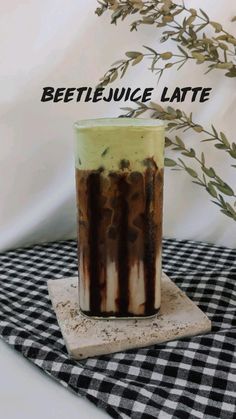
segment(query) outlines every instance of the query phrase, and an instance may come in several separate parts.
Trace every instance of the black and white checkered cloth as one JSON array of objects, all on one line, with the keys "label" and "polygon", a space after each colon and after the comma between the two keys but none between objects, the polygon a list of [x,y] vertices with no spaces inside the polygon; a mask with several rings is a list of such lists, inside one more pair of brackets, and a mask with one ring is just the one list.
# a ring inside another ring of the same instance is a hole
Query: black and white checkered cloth
[{"label": "black and white checkered cloth", "polygon": [[229,419],[236,418],[236,358],[235,354],[236,336],[236,251],[207,244],[188,241],[164,240],[164,270],[200,307],[209,316],[213,323],[212,332],[208,334],[174,341],[146,348],[93,358],[79,362],[69,359],[48,295],[46,281],[50,278],[58,278],[75,275],[77,271],[76,242],[72,241],[59,242],[6,252],[0,255],[0,333],[3,339],[44,371],[78,394],[83,396],[104,409],[114,418],[152,418],[159,419],[178,418],[182,419],[207,418]]}]

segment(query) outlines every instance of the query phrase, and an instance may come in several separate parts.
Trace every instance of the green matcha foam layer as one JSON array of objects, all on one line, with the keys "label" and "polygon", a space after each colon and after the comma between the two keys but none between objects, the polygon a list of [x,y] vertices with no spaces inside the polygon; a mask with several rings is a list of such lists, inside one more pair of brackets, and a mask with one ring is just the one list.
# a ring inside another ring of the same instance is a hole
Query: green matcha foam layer
[{"label": "green matcha foam layer", "polygon": [[131,170],[144,170],[144,166],[143,161],[148,158],[153,158],[159,168],[164,167],[164,123],[156,120],[148,119],[115,118],[109,119],[99,119],[79,121],[75,125],[76,136],[75,145],[75,160],[77,168],[83,170],[96,170],[102,166],[106,170],[119,170],[121,160],[129,160]]}]

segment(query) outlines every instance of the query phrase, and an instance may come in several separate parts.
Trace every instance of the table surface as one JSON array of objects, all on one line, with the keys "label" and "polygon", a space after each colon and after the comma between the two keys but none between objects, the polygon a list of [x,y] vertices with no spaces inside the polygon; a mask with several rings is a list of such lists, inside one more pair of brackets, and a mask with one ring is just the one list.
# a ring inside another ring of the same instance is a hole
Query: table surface
[{"label": "table surface", "polygon": [[10,419],[55,419],[65,419],[65,417],[72,419],[78,419],[78,417],[85,419],[104,419],[110,417],[103,411],[95,406],[87,400],[76,395],[46,375],[9,346],[5,342],[0,339],[0,417]]},{"label": "table surface", "polygon": [[[179,417],[182,413],[191,417],[214,417],[224,419],[235,419],[235,378],[233,374],[235,363],[235,289],[236,251],[203,243],[165,239],[163,243],[163,265],[172,279],[212,320],[213,328],[211,333],[177,341],[166,344],[114,356],[100,357],[81,362],[82,368],[66,356],[65,348],[54,317],[47,292],[46,279],[68,277],[76,274],[77,265],[75,241],[69,241],[39,245],[30,248],[11,251],[1,255],[0,333],[4,340],[10,342],[11,346],[25,354],[33,363],[29,363],[1,342],[0,347],[0,417],[8,419],[27,419],[31,418],[60,419],[67,417],[74,418],[106,418],[105,413],[96,409],[55,382],[42,372],[46,371],[58,381],[70,386],[78,394],[90,394],[98,404],[101,399],[110,413],[116,418],[117,414],[126,413],[128,417],[143,412],[155,417]],[[40,365],[41,371],[35,366]]]}]

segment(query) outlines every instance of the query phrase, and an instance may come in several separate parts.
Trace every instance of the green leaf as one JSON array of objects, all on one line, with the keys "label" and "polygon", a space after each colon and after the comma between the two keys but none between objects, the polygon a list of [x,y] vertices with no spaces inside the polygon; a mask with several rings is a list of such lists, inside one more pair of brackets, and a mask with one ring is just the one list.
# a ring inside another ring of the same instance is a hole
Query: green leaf
[{"label": "green leaf", "polygon": [[181,153],[181,154],[190,158],[194,158],[196,156],[195,152],[192,148],[189,150],[187,150]]},{"label": "green leaf", "polygon": [[164,113],[165,112],[164,108],[160,105],[154,102],[150,102],[150,106],[156,110],[161,113]]},{"label": "green leaf", "polygon": [[134,58],[133,59],[138,57],[138,56],[142,55],[142,53],[135,51],[129,51],[125,53],[126,56],[130,58]]},{"label": "green leaf", "polygon": [[216,175],[217,182],[221,185],[224,186],[225,184],[225,183],[220,177]]},{"label": "green leaf", "polygon": [[177,124],[173,122],[169,122],[171,123],[168,123],[166,128],[167,130],[171,130],[171,129],[176,127]]},{"label": "green leaf", "polygon": [[172,15],[164,15],[162,19],[164,23],[169,23],[173,21],[173,19]]},{"label": "green leaf", "polygon": [[209,65],[208,68],[208,70],[204,73],[205,75],[209,73],[214,69],[214,65]]},{"label": "green leaf", "polygon": [[219,210],[225,215],[231,217],[233,216],[227,212],[229,211],[223,209]]},{"label": "green leaf", "polygon": [[151,17],[145,17],[142,19],[142,23],[147,24],[153,24],[155,21],[155,19]]},{"label": "green leaf", "polygon": [[117,20],[120,16],[121,18],[122,12],[122,10],[120,9],[118,9],[113,12],[115,13],[112,13],[111,17],[111,21],[112,25],[114,23],[115,25]]},{"label": "green leaf", "polygon": [[236,159],[236,150],[232,150],[228,151],[229,153],[232,158]]},{"label": "green leaf", "polygon": [[180,109],[176,109],[177,118],[181,118],[183,114],[181,110]]},{"label": "green leaf", "polygon": [[186,21],[186,25],[188,26],[192,24],[196,18],[196,15],[193,15],[189,16],[189,17]]},{"label": "green leaf", "polygon": [[172,115],[176,115],[176,113],[175,109],[170,106],[167,107],[167,112],[171,114]]},{"label": "green leaf", "polygon": [[170,51],[162,53],[161,52],[160,57],[164,60],[168,60],[172,58],[173,56],[172,52],[168,52]]},{"label": "green leaf", "polygon": [[220,48],[224,51],[228,50],[228,45],[222,42],[220,42],[219,45]]},{"label": "green leaf", "polygon": [[218,134],[214,126],[212,125],[211,125],[213,132],[216,138],[217,136],[218,138]]},{"label": "green leaf", "polygon": [[225,183],[224,184],[224,185],[219,184],[215,182],[213,182],[213,185],[216,186],[217,189],[221,192],[228,196],[234,196],[234,192],[230,186]]},{"label": "green leaf", "polygon": [[226,206],[228,210],[232,213],[236,215],[236,213],[233,207],[227,202],[226,201]]},{"label": "green leaf", "polygon": [[201,161],[204,167],[205,163],[205,157],[203,151],[201,154]]},{"label": "green leaf", "polygon": [[203,164],[202,169],[203,171],[208,177],[213,178],[215,177],[215,172],[213,168],[212,167],[208,168],[206,168]]},{"label": "green leaf", "polygon": [[214,145],[216,147],[214,148],[221,149],[227,149],[227,148],[224,144],[220,143],[218,143]]},{"label": "green leaf", "polygon": [[155,55],[158,55],[156,51],[152,48],[144,45],[143,47],[148,50]]},{"label": "green leaf", "polygon": [[121,64],[125,61],[121,59],[116,61],[112,64],[112,67],[117,65],[120,64]]},{"label": "green leaf", "polygon": [[185,149],[185,145],[183,141],[177,136],[175,138],[176,142],[181,148]]},{"label": "green leaf", "polygon": [[229,37],[228,35],[224,34],[218,36],[214,39],[221,41],[219,40],[228,41]]},{"label": "green leaf", "polygon": [[202,14],[207,21],[209,22],[209,18],[207,14],[201,9],[199,9]]},{"label": "green leaf", "polygon": [[207,25],[207,23],[204,23],[198,27],[195,33],[197,33],[203,30],[203,28],[204,30]]},{"label": "green leaf", "polygon": [[187,53],[181,46],[177,45],[178,49],[183,53],[186,58],[188,58],[188,54]]},{"label": "green leaf", "polygon": [[223,69],[229,69],[231,68],[233,64],[231,63],[216,63],[218,64],[214,65],[214,68]]},{"label": "green leaf", "polygon": [[192,52],[192,57],[196,59],[200,62],[204,62],[205,60],[205,56],[203,54],[196,52]]},{"label": "green leaf", "polygon": [[144,4],[141,0],[133,0],[131,1],[133,8],[134,6],[134,8],[139,10],[143,8]]},{"label": "green leaf", "polygon": [[197,131],[195,132],[199,133],[203,131],[203,127],[200,125],[196,125],[192,127],[194,131]]},{"label": "green leaf", "polygon": [[173,167],[177,165],[177,163],[173,160],[169,158],[165,158],[164,163],[165,166],[168,167]]},{"label": "green leaf", "polygon": [[222,31],[222,26],[221,24],[217,22],[211,21],[210,23],[213,28],[214,28],[216,33],[218,33]]},{"label": "green leaf", "polygon": [[197,14],[197,10],[193,8],[190,8],[189,11],[190,12],[192,16],[196,16]]},{"label": "green leaf", "polygon": [[215,198],[217,197],[217,192],[214,187],[212,183],[213,182],[209,182],[206,188],[207,190],[210,194],[212,196]]},{"label": "green leaf", "polygon": [[235,46],[236,46],[236,38],[232,37],[228,37],[227,40],[227,41]]},{"label": "green leaf", "polygon": [[135,58],[132,62],[132,66],[136,65],[137,64],[142,61],[143,57],[143,54],[141,54]]},{"label": "green leaf", "polygon": [[187,171],[189,175],[195,178],[199,177],[198,176],[197,172],[191,168],[186,166],[185,167],[186,172]]},{"label": "green leaf", "polygon": [[172,146],[172,141],[167,137],[165,137],[165,146],[166,148],[170,146],[171,144]]},{"label": "green leaf", "polygon": [[169,69],[170,68],[175,64],[173,63],[166,63],[165,66],[165,68]]},{"label": "green leaf", "polygon": [[181,8],[177,9],[173,14],[172,12],[172,16],[176,16],[184,11],[182,10],[184,9]]},{"label": "green leaf", "polygon": [[181,151],[182,149],[178,146],[176,146],[172,148],[174,151]]},{"label": "green leaf", "polygon": [[117,79],[118,75],[118,71],[116,69],[112,74],[109,81],[111,83]]},{"label": "green leaf", "polygon": [[236,77],[236,66],[234,66],[234,67],[230,69],[230,71],[225,74],[227,77],[233,77],[231,78]]},{"label": "green leaf", "polygon": [[229,148],[230,148],[230,144],[226,136],[223,132],[220,132],[220,136],[223,143]]},{"label": "green leaf", "polygon": [[220,200],[223,206],[225,205],[225,201],[223,197],[221,196],[223,195],[219,195]]},{"label": "green leaf", "polygon": [[174,35],[177,33],[173,30],[174,31],[169,30],[165,30],[164,32],[163,30],[163,34],[165,35],[172,36],[170,35]]},{"label": "green leaf", "polygon": [[220,203],[216,201],[212,200],[210,201],[221,208],[222,207]]},{"label": "green leaf", "polygon": [[177,67],[177,70],[179,70],[186,64],[187,60],[188,59],[184,59],[183,61],[182,59],[182,63]]},{"label": "green leaf", "polygon": [[129,64],[130,63],[126,62],[121,72],[120,78],[123,78],[128,68]]}]

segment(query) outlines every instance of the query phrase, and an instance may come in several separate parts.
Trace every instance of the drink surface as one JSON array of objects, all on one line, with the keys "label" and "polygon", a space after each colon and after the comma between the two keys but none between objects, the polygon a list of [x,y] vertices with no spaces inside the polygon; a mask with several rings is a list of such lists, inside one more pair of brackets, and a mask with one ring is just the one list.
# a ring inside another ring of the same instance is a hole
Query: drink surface
[{"label": "drink surface", "polygon": [[80,128],[76,145],[76,180],[78,215],[78,232],[80,287],[80,309],[89,316],[108,317],[113,316],[118,317],[147,316],[154,315],[159,309],[160,301],[161,251],[162,227],[163,165],[164,133],[162,127],[108,126],[104,127]]},{"label": "drink surface", "polygon": [[[164,131],[163,126],[153,125],[155,126],[145,125],[140,125],[141,120],[136,120],[139,125],[125,125],[126,119],[121,118],[118,126],[112,126],[108,125],[102,126],[83,126],[76,128],[77,139],[75,143],[75,154],[76,158],[75,162],[78,169],[95,170],[102,166],[107,170],[118,170],[120,165],[120,161],[127,159],[129,160],[132,170],[143,170],[143,160],[147,157],[153,157],[158,167],[164,167],[164,157],[163,153],[164,145]],[[124,125],[120,125],[123,121]],[[128,119],[127,124],[130,123]]]}]

